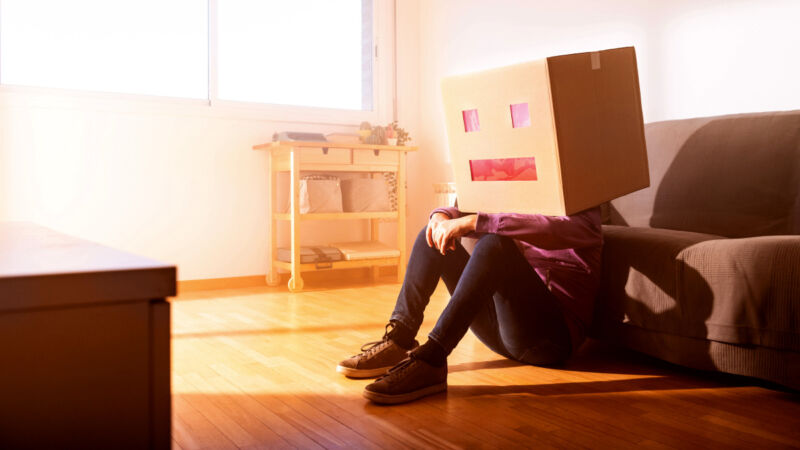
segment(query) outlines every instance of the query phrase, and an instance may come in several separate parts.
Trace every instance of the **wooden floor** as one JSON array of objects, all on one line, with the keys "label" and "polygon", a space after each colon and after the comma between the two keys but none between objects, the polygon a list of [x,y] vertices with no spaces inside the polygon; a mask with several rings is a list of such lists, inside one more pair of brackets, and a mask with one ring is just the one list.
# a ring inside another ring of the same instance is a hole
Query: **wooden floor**
[{"label": "wooden floor", "polygon": [[[594,342],[587,343],[566,368],[554,369],[520,365],[490,352],[470,332],[449,358],[449,392],[406,405],[383,407],[371,404],[360,395],[368,381],[346,379],[334,371],[337,361],[357,352],[361,344],[380,338],[400,286],[395,283],[312,291],[298,294],[267,288],[208,291],[182,295],[173,301],[173,445],[175,449],[278,448],[507,448],[529,447],[608,448],[800,448],[800,395],[765,386],[746,378],[709,375],[683,369]],[[441,288],[434,296],[420,336],[425,336],[449,297]]]}]

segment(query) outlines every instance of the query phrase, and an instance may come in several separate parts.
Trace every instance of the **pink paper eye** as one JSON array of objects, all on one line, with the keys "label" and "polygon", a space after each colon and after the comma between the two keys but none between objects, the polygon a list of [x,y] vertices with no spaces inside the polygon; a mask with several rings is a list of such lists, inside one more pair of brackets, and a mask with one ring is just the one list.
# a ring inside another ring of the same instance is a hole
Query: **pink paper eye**
[{"label": "pink paper eye", "polygon": [[517,104],[511,104],[510,107],[511,112],[512,124],[513,128],[529,127],[531,124],[529,112],[528,103],[521,103]]},{"label": "pink paper eye", "polygon": [[470,110],[463,110],[462,113],[464,124],[465,132],[470,132],[479,131],[480,127],[477,108]]}]

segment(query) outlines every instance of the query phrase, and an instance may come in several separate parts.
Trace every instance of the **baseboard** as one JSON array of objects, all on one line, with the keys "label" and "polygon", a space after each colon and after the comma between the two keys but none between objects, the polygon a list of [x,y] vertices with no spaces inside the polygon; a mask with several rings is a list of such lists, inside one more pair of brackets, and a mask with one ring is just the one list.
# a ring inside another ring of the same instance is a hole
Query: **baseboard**
[{"label": "baseboard", "polygon": [[257,275],[253,276],[231,277],[224,278],[202,279],[178,281],[178,292],[190,292],[211,290],[224,289],[230,289],[262,286],[266,285],[265,279],[265,275]]},{"label": "baseboard", "polygon": [[[178,281],[178,292],[182,293],[213,290],[259,287],[267,287],[265,275],[190,280]],[[371,280],[371,268],[355,268],[349,269],[327,270],[308,272],[302,274],[305,286],[338,284],[359,283]],[[396,266],[379,267],[379,275],[384,282],[388,276],[396,275]],[[280,274],[281,281],[276,289],[288,290],[287,283],[290,276],[287,272]]]}]

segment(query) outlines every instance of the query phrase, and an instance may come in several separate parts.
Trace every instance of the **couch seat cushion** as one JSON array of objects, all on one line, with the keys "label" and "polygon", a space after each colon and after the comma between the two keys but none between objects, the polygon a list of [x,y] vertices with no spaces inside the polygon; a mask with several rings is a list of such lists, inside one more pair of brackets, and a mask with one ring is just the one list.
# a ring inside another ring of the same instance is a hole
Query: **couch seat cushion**
[{"label": "couch seat cushion", "polygon": [[603,279],[595,316],[598,321],[628,324],[650,330],[735,344],[763,346],[800,351],[800,236],[772,236],[738,239],[728,239],[713,235],[664,229],[615,226],[604,226]]}]

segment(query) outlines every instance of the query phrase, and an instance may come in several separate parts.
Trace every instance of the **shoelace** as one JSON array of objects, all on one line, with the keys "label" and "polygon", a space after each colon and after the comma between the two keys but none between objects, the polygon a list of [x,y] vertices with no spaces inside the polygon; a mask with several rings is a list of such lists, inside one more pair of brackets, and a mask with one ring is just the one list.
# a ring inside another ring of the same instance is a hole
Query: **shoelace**
[{"label": "shoelace", "polygon": [[365,343],[361,348],[362,355],[367,356],[379,350],[380,345],[388,340],[388,336],[389,332],[393,329],[395,325],[390,321],[385,327],[385,332],[381,340]]},{"label": "shoelace", "polygon": [[416,357],[412,353],[408,352],[408,357],[393,367],[384,375],[378,378],[376,381],[380,380],[384,378],[398,377],[402,375],[410,369],[413,364],[417,361]]}]

